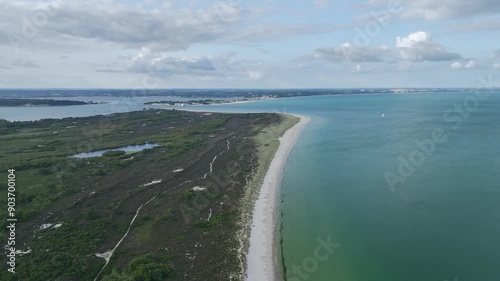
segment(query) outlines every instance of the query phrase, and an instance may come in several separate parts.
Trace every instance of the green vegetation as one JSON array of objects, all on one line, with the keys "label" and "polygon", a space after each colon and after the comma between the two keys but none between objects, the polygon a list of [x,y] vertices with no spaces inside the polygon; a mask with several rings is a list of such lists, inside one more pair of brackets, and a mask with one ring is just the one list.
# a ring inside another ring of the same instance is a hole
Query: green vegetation
[{"label": "green vegetation", "polygon": [[184,199],[188,200],[192,200],[196,195],[194,190],[190,189],[190,190],[185,191],[183,194]]},{"label": "green vegetation", "polygon": [[211,228],[221,224],[226,221],[228,221],[230,216],[229,214],[218,213],[214,215],[208,220],[199,220],[194,222],[194,226],[200,228]]},{"label": "green vegetation", "polygon": [[18,257],[18,266],[16,275],[14,279],[2,279],[10,276],[8,275],[4,276],[1,280],[55,280],[63,276],[72,280],[92,280],[103,263],[96,263],[96,258],[88,255],[89,249],[92,249],[104,239],[102,231],[104,222],[99,220],[94,220],[85,225],[87,227],[78,227],[78,223],[71,218],[67,218],[63,225],[57,229],[51,228],[35,231],[36,237],[42,237],[34,247],[32,247],[33,253],[24,256]]},{"label": "green vegetation", "polygon": [[161,223],[170,220],[174,218],[174,213],[172,208],[168,208],[160,215],[156,217],[155,218],[155,223]]},{"label": "green vegetation", "polygon": [[137,243],[142,243],[146,242],[149,238],[151,234],[152,228],[152,223],[148,223],[150,222],[138,226],[136,238]]},{"label": "green vegetation", "polygon": [[147,254],[142,257],[137,258],[132,260],[128,265],[126,271],[120,273],[116,270],[112,271],[112,273],[101,280],[103,281],[163,281],[174,275],[171,268],[167,264],[169,259],[155,256],[151,254]]},{"label": "green vegetation", "polygon": [[[253,138],[264,131],[273,133],[258,137],[264,139],[280,131],[271,128],[285,119],[276,114],[210,114],[165,110],[148,110],[137,112],[77,118],[52,119],[24,122],[8,122],[0,119],[0,180],[0,201],[5,207],[7,195],[6,169],[16,169],[16,208],[18,249],[25,251],[31,249],[31,253],[17,257],[16,276],[0,270],[0,280],[13,281],[65,280],[78,281],[93,280],[106,262],[95,254],[111,250],[125,233],[138,208],[153,198],[148,205],[143,206],[128,235],[119,246],[98,280],[181,280],[186,273],[199,281],[209,276],[216,280],[227,280],[239,270],[236,255],[237,241],[234,236],[239,226],[239,204],[245,190],[248,177],[255,171],[260,160],[255,158],[256,144]],[[109,151],[102,157],[80,159],[69,157],[74,154],[138,144],[156,143],[161,146],[139,152]],[[6,220],[2,220],[0,240],[7,241]],[[215,155],[219,155],[209,175],[204,178]],[[214,257],[227,257],[227,261],[219,260],[213,264]],[[207,190],[193,191],[194,186],[203,186]],[[1,208],[0,217],[7,217],[6,209]],[[196,259],[185,258],[188,251],[193,255]],[[213,242],[224,241],[224,248]],[[41,228],[41,224],[52,224],[46,228]],[[230,150],[226,147],[229,139],[231,143]],[[172,172],[180,168],[184,171],[178,173]]]},{"label": "green vegetation", "polygon": [[[0,122],[0,143],[2,147],[0,151],[0,176],[9,168],[15,168],[18,179],[18,185],[28,187],[18,191],[20,210],[17,214],[23,220],[36,214],[56,200],[74,192],[73,187],[76,180],[73,176],[103,176],[141,160],[145,155],[152,153],[152,149],[130,154],[134,156],[132,160],[115,157],[124,155],[125,151],[108,151],[103,155],[109,157],[82,159],[67,158],[72,154],[135,144],[141,144],[147,141],[152,141],[160,144],[167,148],[167,153],[163,157],[167,159],[183,153],[199,145],[202,140],[192,133],[201,128],[208,133],[220,126],[227,120],[227,116],[221,116],[212,120],[203,120],[193,128],[185,128],[173,129],[168,133],[147,134],[139,132],[143,123],[152,127],[175,119],[184,114],[171,111],[145,111],[134,114],[118,114],[105,118],[101,117],[69,118],[58,120],[45,120],[30,122]],[[3,201],[6,197],[6,187],[3,182],[0,186],[0,193]],[[6,221],[3,221],[0,239],[3,238]],[[0,208],[0,216],[6,217],[6,210]],[[130,131],[136,131],[131,136]]]},{"label": "green vegetation", "polygon": [[67,106],[78,105],[97,104],[94,102],[87,102],[81,101],[65,100],[43,99],[12,99],[0,98],[0,107],[17,107],[40,106]]}]

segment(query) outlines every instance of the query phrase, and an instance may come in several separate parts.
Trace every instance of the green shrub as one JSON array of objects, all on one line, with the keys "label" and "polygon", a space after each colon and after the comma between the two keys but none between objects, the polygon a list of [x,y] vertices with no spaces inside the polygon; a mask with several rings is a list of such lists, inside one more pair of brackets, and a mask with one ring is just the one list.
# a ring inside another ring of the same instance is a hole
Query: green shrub
[{"label": "green shrub", "polygon": [[104,176],[108,174],[102,169],[98,169],[96,170],[95,170],[93,174],[96,176]]},{"label": "green shrub", "polygon": [[129,263],[125,272],[121,273],[115,270],[111,271],[113,272],[102,279],[104,281],[162,281],[168,278],[173,276],[173,271],[167,264],[167,260],[164,258],[160,258],[153,256],[154,255],[149,253],[141,257],[134,259]]},{"label": "green shrub", "polygon": [[47,175],[51,174],[51,169],[49,168],[42,168],[37,172],[41,175]]},{"label": "green shrub", "polygon": [[217,213],[210,218],[210,220],[199,220],[194,222],[194,227],[203,228],[211,228],[217,225],[221,224],[225,221],[227,221],[227,215],[225,215],[221,213]]},{"label": "green shrub", "polygon": [[190,190],[185,191],[183,194],[183,198],[189,200],[193,199],[196,196],[195,191],[194,191],[190,189]]},{"label": "green shrub", "polygon": [[100,217],[98,213],[93,210],[89,210],[91,211],[87,211],[85,215],[87,220],[94,220]]}]

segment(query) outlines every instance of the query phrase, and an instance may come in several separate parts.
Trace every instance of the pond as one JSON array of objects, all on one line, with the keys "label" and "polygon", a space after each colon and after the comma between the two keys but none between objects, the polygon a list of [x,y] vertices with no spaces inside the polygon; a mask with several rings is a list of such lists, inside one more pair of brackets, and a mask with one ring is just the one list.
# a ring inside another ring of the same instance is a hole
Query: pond
[{"label": "pond", "polygon": [[105,152],[110,151],[117,151],[119,150],[124,151],[128,153],[133,152],[138,152],[146,149],[150,149],[159,146],[161,146],[155,143],[145,143],[147,144],[137,145],[132,145],[109,149],[94,151],[86,153],[81,153],[70,156],[70,157],[75,158],[85,158],[98,157],[102,156]]}]

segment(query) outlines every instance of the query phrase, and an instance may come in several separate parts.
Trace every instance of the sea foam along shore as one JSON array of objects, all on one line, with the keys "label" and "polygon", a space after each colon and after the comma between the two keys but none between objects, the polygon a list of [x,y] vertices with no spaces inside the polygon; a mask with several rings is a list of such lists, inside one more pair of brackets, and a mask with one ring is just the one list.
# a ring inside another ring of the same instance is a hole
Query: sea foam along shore
[{"label": "sea foam along shore", "polygon": [[280,144],[270,165],[264,178],[259,195],[255,203],[253,211],[253,220],[249,240],[249,247],[246,259],[247,263],[245,280],[252,281],[273,281],[278,278],[279,270],[279,264],[277,252],[277,246],[275,242],[277,226],[277,208],[279,191],[281,183],[282,172],[287,160],[288,156],[296,141],[302,129],[310,120],[308,117],[295,115],[300,118],[299,122],[285,132],[283,136],[279,138]]}]

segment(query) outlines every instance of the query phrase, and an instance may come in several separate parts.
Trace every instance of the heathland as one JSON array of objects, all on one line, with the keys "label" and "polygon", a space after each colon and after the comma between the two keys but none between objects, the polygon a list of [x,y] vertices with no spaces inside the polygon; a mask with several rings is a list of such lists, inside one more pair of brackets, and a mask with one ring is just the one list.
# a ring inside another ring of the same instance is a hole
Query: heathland
[{"label": "heathland", "polygon": [[[145,111],[78,118],[50,119],[28,122],[8,122],[0,119],[0,178],[6,179],[6,169],[15,169],[17,183],[16,198],[17,237],[16,247],[19,251],[15,275],[5,271],[0,272],[0,280],[106,280],[207,280],[239,280],[243,278],[249,221],[256,193],[279,143],[277,139],[296,122],[297,118],[279,114],[233,114],[188,112],[172,110],[147,110]],[[160,146],[136,152],[109,151],[100,157],[76,158],[70,156],[80,153],[148,143]],[[7,180],[0,183],[0,198],[6,207]],[[6,241],[6,224],[4,220],[0,234],[0,239]],[[6,210],[0,209],[0,217],[7,217]]]}]

